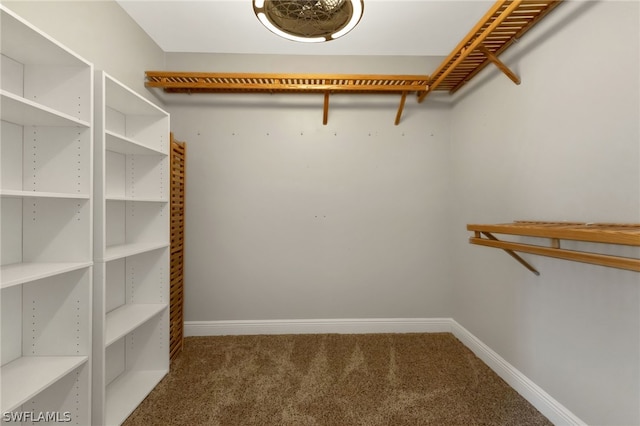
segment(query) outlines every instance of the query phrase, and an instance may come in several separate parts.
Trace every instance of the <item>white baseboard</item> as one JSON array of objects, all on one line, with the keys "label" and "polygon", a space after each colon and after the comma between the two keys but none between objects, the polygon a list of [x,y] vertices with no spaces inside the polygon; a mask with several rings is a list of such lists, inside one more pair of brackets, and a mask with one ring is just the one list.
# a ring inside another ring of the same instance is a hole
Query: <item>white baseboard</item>
[{"label": "white baseboard", "polygon": [[227,321],[187,321],[184,325],[184,336],[254,335],[259,334],[322,334],[327,333],[350,334],[381,333],[423,333],[450,332],[531,404],[556,425],[587,425],[576,416],[467,330],[451,318],[393,318],[391,319],[342,319],[292,320],[249,320]]},{"label": "white baseboard", "polygon": [[403,319],[342,319],[294,320],[261,320],[215,321],[187,321],[184,325],[184,336],[210,336],[233,335],[272,334],[317,334],[328,333],[349,334],[431,332],[451,332],[451,320],[447,318],[423,319]]},{"label": "white baseboard", "polygon": [[575,425],[586,426],[586,423],[576,416],[523,374],[467,330],[454,320],[452,320],[452,334],[457,338],[506,382],[555,425]]}]

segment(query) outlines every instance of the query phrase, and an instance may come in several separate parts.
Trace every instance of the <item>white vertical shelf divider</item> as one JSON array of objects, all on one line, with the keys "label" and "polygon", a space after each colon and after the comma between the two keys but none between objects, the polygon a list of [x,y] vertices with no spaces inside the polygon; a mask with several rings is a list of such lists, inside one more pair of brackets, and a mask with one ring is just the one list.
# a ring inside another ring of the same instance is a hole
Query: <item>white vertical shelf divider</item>
[{"label": "white vertical shelf divider", "polygon": [[105,73],[95,72],[95,164],[94,266],[93,345],[93,425],[120,425],[169,371],[169,221],[170,217],[169,194],[170,183],[169,164],[169,114]]},{"label": "white vertical shelf divider", "polygon": [[0,412],[19,423],[23,412],[36,416],[50,412],[73,424],[89,424],[91,420],[91,380],[93,225],[93,66],[0,4],[0,131],[0,277],[1,323]]}]

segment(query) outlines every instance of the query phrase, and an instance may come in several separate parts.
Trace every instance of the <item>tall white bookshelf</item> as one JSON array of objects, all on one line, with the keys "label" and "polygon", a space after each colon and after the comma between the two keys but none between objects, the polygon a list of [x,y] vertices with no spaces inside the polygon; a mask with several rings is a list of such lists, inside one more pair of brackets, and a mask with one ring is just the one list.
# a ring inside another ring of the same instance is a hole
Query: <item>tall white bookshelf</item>
[{"label": "tall white bookshelf", "polygon": [[1,322],[0,412],[15,421],[28,419],[23,413],[66,421],[72,424],[90,424],[91,377],[93,226],[93,66],[0,4],[0,100],[0,284]]},{"label": "tall white bookshelf", "polygon": [[94,276],[93,421],[94,425],[120,425],[166,374],[169,368],[169,222],[170,216],[169,193],[170,184],[169,165],[169,114],[103,72],[95,72],[95,157]]}]

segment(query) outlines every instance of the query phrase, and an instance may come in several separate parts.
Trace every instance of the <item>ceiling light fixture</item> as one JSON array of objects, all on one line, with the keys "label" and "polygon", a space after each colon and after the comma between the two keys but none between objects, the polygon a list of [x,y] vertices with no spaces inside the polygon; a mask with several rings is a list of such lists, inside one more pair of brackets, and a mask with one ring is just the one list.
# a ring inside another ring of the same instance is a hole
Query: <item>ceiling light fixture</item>
[{"label": "ceiling light fixture", "polygon": [[322,42],[334,40],[346,34],[356,26],[362,17],[364,9],[363,0],[253,0],[254,12],[262,24],[275,34],[290,40],[302,42]]}]

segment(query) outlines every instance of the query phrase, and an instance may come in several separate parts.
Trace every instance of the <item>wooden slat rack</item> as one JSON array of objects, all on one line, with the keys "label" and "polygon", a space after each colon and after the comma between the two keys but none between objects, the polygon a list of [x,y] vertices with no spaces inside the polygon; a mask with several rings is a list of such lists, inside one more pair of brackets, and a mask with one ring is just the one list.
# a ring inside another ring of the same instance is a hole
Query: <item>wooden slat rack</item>
[{"label": "wooden slat rack", "polygon": [[401,100],[396,116],[395,125],[399,124],[407,94],[414,92],[418,94],[426,91],[429,75],[388,75],[334,74],[296,74],[228,73],[178,72],[164,71],[146,71],[146,87],[162,88],[167,93],[317,93],[324,94],[323,124],[327,124],[328,118],[329,95],[340,93],[363,94],[401,94]]},{"label": "wooden slat rack", "polygon": [[431,75],[427,90],[418,95],[420,103],[430,93],[434,91],[447,91],[452,94],[468,82],[490,63],[494,64],[516,84],[520,84],[520,78],[498,59],[498,56],[519,39],[545,16],[559,5],[562,0],[498,0],[460,42],[448,56]]},{"label": "wooden slat rack", "polygon": [[170,139],[171,179],[170,190],[170,203],[171,211],[170,222],[171,230],[170,271],[170,359],[174,360],[183,348],[184,336],[184,242],[185,220],[185,195],[186,173],[186,143],[177,141],[171,132]]},{"label": "wooden slat rack", "polygon": [[[539,276],[539,272],[514,252],[522,252],[580,262],[640,272],[640,259],[579,251],[565,249],[561,247],[560,240],[569,240],[585,242],[635,246],[640,246],[640,224],[586,223],[518,221],[513,223],[503,224],[467,224],[467,229],[474,232],[474,236],[470,238],[469,243],[503,249],[532,272]],[[503,241],[497,238],[492,234],[501,234],[543,238],[547,238],[551,241],[549,247],[527,243]]]}]

